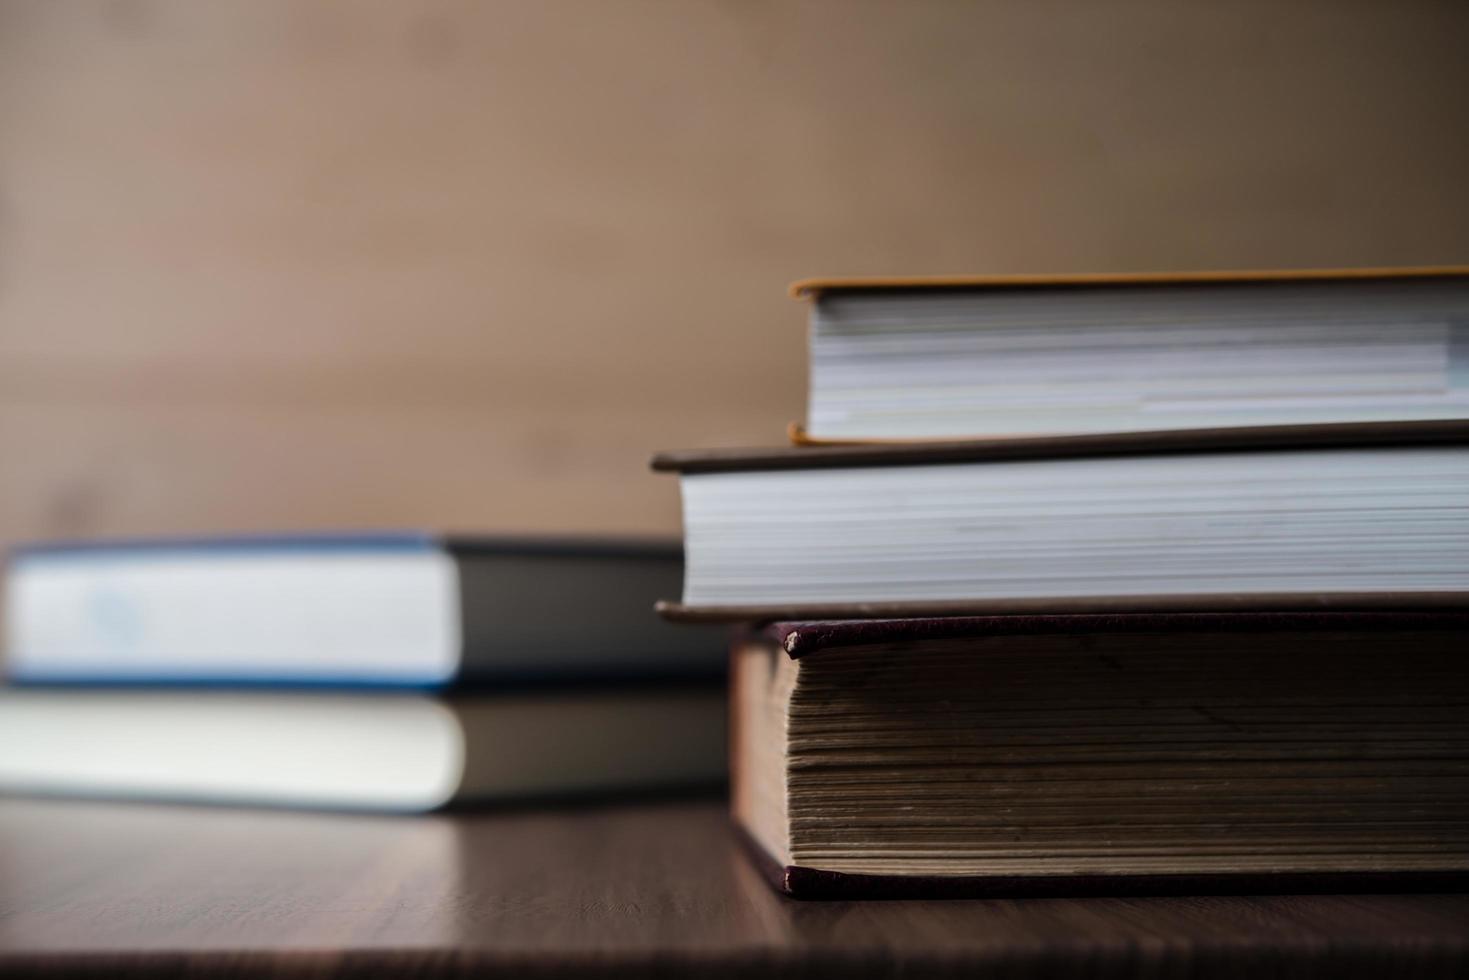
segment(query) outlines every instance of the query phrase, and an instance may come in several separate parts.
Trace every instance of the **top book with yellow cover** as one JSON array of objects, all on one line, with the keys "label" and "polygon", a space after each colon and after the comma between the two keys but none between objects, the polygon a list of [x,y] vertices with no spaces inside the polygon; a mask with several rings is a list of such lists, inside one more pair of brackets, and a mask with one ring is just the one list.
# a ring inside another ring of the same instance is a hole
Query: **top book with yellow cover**
[{"label": "top book with yellow cover", "polygon": [[802,280],[791,287],[793,295],[811,302],[808,422],[792,428],[794,441],[813,444],[1069,435],[1329,423],[1469,419],[1469,265],[1432,267],[1073,275],[892,277]]}]

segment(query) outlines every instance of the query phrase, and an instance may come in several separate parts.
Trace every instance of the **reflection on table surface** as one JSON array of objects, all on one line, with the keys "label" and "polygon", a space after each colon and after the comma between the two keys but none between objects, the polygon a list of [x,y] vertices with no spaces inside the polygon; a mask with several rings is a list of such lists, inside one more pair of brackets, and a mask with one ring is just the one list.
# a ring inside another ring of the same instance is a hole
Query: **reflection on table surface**
[{"label": "reflection on table surface", "polygon": [[1309,953],[1334,944],[1342,950],[1468,951],[1469,897],[1440,895],[928,902],[800,903],[778,896],[746,860],[725,819],[722,800],[708,798],[465,811],[422,818],[27,799],[0,799],[0,955],[125,951],[437,951],[510,963],[541,955],[609,961],[879,958],[886,962],[1012,961],[1029,956],[1151,955],[1171,949],[1202,952],[1265,946]]}]

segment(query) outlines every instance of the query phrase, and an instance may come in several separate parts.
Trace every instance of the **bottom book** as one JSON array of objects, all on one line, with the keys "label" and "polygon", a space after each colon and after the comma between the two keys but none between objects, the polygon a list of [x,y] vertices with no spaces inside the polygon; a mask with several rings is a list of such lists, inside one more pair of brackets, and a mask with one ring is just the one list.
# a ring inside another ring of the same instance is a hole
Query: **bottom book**
[{"label": "bottom book", "polygon": [[1453,887],[1469,876],[1469,614],[1313,612],[1062,616],[778,624],[739,641],[734,651],[732,805],[734,818],[777,887],[797,898],[970,897],[1003,895]]},{"label": "bottom book", "polygon": [[629,691],[510,695],[442,699],[408,694],[282,693],[268,692],[12,689],[0,693],[0,791],[9,792],[416,812],[464,801],[558,797],[613,791],[655,790],[722,783],[726,769],[723,689]]}]

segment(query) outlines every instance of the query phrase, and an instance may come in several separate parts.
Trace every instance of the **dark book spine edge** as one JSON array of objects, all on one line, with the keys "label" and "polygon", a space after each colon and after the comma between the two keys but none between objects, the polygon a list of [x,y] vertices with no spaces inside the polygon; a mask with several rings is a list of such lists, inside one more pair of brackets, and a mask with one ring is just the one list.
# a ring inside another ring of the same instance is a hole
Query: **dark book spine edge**
[{"label": "dark book spine edge", "polygon": [[1443,611],[1346,611],[1325,610],[1304,612],[1164,613],[1069,614],[901,619],[843,620],[772,623],[757,635],[781,648],[795,660],[821,650],[893,642],[915,642],[973,637],[1074,634],[1253,634],[1287,632],[1390,632],[1469,631],[1469,612]]},{"label": "dark book spine edge", "polygon": [[1223,895],[1459,892],[1469,885],[1469,870],[1421,871],[1147,874],[990,875],[978,876],[898,876],[842,873],[799,866],[779,868],[777,888],[797,900],[883,900],[1126,897],[1156,897],[1212,894]]},{"label": "dark book spine edge", "polygon": [[1441,445],[1462,445],[1469,441],[1469,420],[1449,419],[1413,421],[1323,423],[1175,430],[1150,430],[1112,433],[957,440],[895,445],[880,443],[815,447],[807,446],[741,450],[672,451],[656,454],[649,463],[652,470],[684,474],[879,467],[1049,459],[1080,459],[1125,456],[1196,455],[1225,452],[1278,452],[1314,449],[1399,448]]},{"label": "dark book spine edge", "polygon": [[1020,898],[1153,897],[1196,895],[1401,893],[1449,893],[1469,888],[1469,869],[1439,871],[1324,872],[1168,874],[1110,874],[925,876],[852,874],[795,865],[784,865],[771,855],[737,819],[732,817],[735,836],[757,871],[777,892],[800,901],[999,899]]},{"label": "dark book spine edge", "polygon": [[1038,598],[784,604],[694,605],[666,600],[658,602],[654,608],[670,621],[698,623],[737,622],[760,623],[808,623],[817,621],[979,618],[1039,618],[1063,615],[1091,615],[1203,613],[1226,614],[1270,612],[1312,614],[1329,611],[1352,612],[1448,612],[1469,610],[1469,592],[1267,593],[1201,594],[1052,597]]}]

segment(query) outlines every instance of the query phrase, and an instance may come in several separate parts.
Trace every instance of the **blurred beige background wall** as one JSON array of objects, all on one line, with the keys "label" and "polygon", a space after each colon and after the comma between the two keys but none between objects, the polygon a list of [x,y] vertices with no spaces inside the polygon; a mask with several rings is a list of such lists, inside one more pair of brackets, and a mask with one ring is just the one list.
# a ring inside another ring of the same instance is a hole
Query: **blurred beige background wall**
[{"label": "blurred beige background wall", "polygon": [[192,2],[41,0],[0,5],[0,541],[62,535],[409,525],[478,529],[675,531],[677,488],[644,470],[656,447],[775,442],[803,409],[803,309],[783,297],[787,280],[815,274],[1062,271],[1469,261],[1469,3],[805,2]]}]

